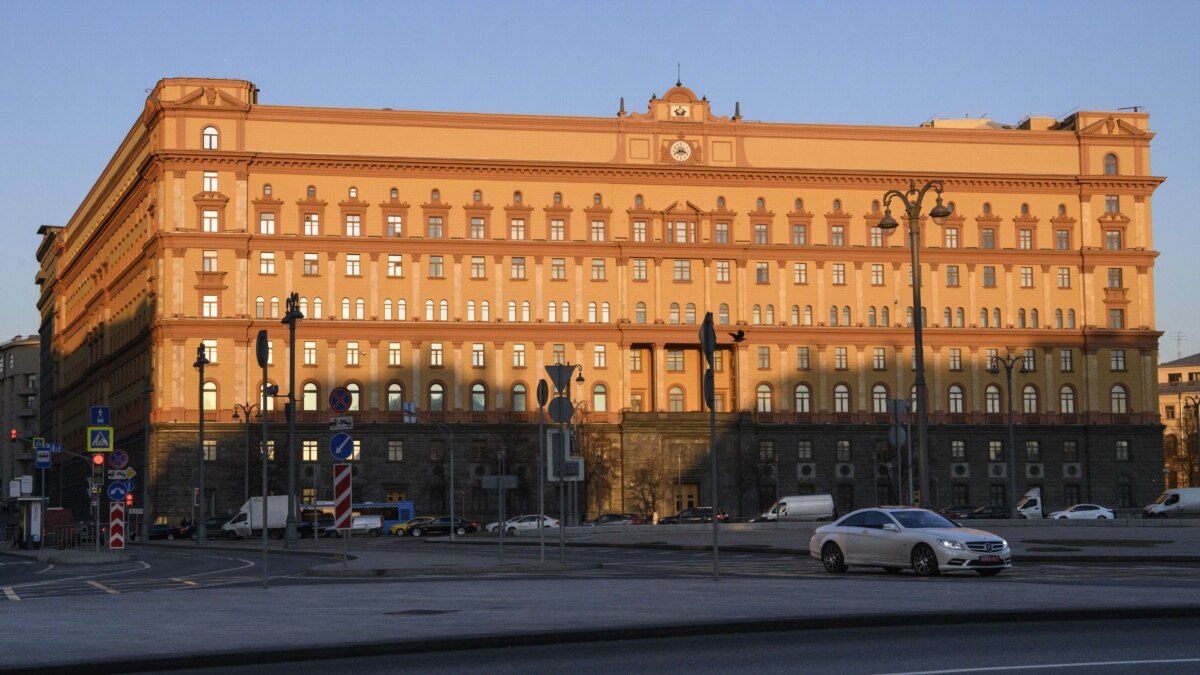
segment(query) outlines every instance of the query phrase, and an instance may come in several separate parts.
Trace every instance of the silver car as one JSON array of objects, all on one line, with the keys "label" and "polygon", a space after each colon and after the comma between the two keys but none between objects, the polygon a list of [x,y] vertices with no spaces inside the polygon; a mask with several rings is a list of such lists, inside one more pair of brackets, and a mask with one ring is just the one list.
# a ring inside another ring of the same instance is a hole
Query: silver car
[{"label": "silver car", "polygon": [[844,572],[850,565],[882,567],[888,573],[896,573],[910,566],[919,576],[931,576],[950,571],[975,571],[982,575],[991,576],[1011,567],[1011,550],[1005,540],[986,531],[962,527],[932,511],[914,508],[869,508],[852,512],[834,523],[817,528],[810,541],[809,550],[811,556],[820,560],[829,573]]}]

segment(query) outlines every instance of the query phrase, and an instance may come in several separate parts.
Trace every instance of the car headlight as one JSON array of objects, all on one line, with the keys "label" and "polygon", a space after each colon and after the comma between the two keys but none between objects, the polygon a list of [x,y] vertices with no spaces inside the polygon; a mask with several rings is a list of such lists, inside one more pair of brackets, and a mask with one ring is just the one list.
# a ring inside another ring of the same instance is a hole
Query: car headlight
[{"label": "car headlight", "polygon": [[1009,546],[1007,541],[1003,539],[1000,540],[1000,541],[1002,545],[1002,548],[1008,548]]},{"label": "car headlight", "polygon": [[956,550],[965,550],[965,547],[959,542],[947,539],[942,539],[937,539],[938,544],[944,547]]}]

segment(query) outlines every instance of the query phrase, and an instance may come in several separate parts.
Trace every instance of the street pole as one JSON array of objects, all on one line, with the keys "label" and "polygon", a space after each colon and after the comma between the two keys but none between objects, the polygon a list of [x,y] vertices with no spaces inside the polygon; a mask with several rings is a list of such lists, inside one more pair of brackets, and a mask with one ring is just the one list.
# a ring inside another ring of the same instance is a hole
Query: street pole
[{"label": "street pole", "polygon": [[[151,513],[150,494],[150,429],[152,410],[152,398],[153,388],[148,377],[143,392],[146,403],[146,415],[144,431],[144,444],[142,468],[143,496],[140,540],[144,542],[149,541],[149,517]],[[60,501],[61,499],[61,468],[60,470]]]},{"label": "street pole", "polygon": [[1013,368],[1017,363],[1021,363],[1020,374],[1028,372],[1024,364],[1024,358],[1009,354],[1004,357],[994,356],[988,371],[994,374],[999,374],[1000,365],[1004,368],[1006,374],[1007,388],[1007,416],[1010,482],[1010,498],[1009,509],[1016,506],[1016,483],[1017,477],[1015,467],[1015,458],[1016,452],[1014,432],[1013,405]]},{"label": "street pole", "polygon": [[[259,404],[251,403],[246,403],[238,403],[233,406],[233,416],[234,420],[239,420],[239,412],[245,416],[245,451],[244,474],[244,493],[243,502],[250,500],[249,489],[249,469],[251,453],[251,413],[258,411],[261,417],[261,409]],[[264,387],[266,382],[264,375]]]},{"label": "street pole", "polygon": [[[289,389],[285,406],[288,425],[287,454],[288,480],[288,510],[286,524],[284,548],[289,549],[298,549],[296,514],[296,450],[295,446],[296,436],[295,408],[296,328],[296,323],[305,317],[299,309],[299,294],[293,291],[286,300],[286,313],[281,322],[289,327]],[[264,448],[266,442],[264,436]]]},{"label": "street pole", "polygon": [[198,425],[199,447],[199,474],[198,478],[199,486],[197,522],[193,524],[197,532],[196,541],[199,546],[206,545],[207,541],[205,523],[206,519],[205,508],[206,494],[204,476],[205,451],[204,442],[204,415],[205,411],[204,394],[204,366],[210,362],[205,353],[205,347],[203,343],[197,346],[197,358],[194,365],[199,371],[198,388],[199,397],[198,402],[199,418]]},{"label": "street pole", "polygon": [[[262,520],[261,524],[262,544],[262,582],[264,590],[268,588],[268,483],[268,417],[266,413],[268,397],[277,394],[278,386],[268,386],[268,347],[266,330],[260,330],[256,340],[256,357],[262,369],[262,385],[260,389],[260,402],[254,406],[259,408],[262,425],[262,436],[260,446],[262,469]],[[246,409],[247,433],[247,482],[248,477],[250,409]],[[314,539],[318,535],[314,527]],[[250,501],[247,495],[246,502]]]},{"label": "street pole", "polygon": [[544,482],[545,478],[544,459],[544,441],[545,437],[544,424],[544,409],[548,399],[548,385],[544,379],[539,379],[536,392],[539,409],[539,432],[538,437],[539,441],[538,472],[538,515],[539,545],[540,565],[545,563],[545,528],[544,501]]},{"label": "street pole", "polygon": [[[1197,472],[1193,470],[1193,465],[1200,469],[1200,395],[1189,395],[1184,397],[1184,410],[1190,409],[1194,414],[1196,423],[1192,433],[1196,440],[1196,449],[1195,466],[1190,459],[1185,466],[1188,477],[1188,487],[1197,487]],[[1186,426],[1185,421],[1181,419],[1181,426],[1186,432]],[[1184,441],[1186,441],[1186,434],[1184,434]]]},{"label": "street pole", "polygon": [[717,443],[716,438],[715,383],[714,363],[715,359],[716,339],[713,315],[710,310],[705,316],[698,336],[702,354],[706,361],[707,368],[704,374],[702,398],[709,410],[710,452],[710,479],[712,518],[712,556],[714,581],[719,581],[719,552],[718,529],[719,524]]}]

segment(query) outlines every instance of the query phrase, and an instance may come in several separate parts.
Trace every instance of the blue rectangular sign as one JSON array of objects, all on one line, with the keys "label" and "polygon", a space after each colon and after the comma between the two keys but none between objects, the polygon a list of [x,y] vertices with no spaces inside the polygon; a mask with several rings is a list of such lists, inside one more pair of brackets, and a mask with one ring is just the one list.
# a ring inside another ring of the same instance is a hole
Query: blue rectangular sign
[{"label": "blue rectangular sign", "polygon": [[51,454],[49,450],[43,449],[38,449],[36,452],[36,459],[35,468],[40,469],[47,469],[51,468]]},{"label": "blue rectangular sign", "polygon": [[89,407],[89,426],[107,427],[111,425],[111,412],[110,407],[94,405]]}]

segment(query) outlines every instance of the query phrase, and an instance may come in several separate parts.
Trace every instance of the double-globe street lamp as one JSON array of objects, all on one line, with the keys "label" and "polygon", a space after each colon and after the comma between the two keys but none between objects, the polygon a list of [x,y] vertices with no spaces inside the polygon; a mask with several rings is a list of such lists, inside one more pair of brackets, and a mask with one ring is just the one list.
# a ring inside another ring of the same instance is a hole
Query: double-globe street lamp
[{"label": "double-globe street lamp", "polygon": [[198,495],[198,515],[197,520],[194,524],[197,534],[196,539],[198,546],[207,544],[206,530],[204,465],[206,459],[205,455],[204,422],[205,411],[204,390],[204,367],[211,362],[205,354],[205,344],[197,346],[197,359],[193,365],[199,371],[198,395],[199,393],[198,408],[199,412],[198,421],[199,450]]},{"label": "double-globe street lamp", "polygon": [[992,374],[998,374],[1002,365],[1007,377],[1007,414],[1010,487],[1010,497],[1009,508],[1016,507],[1016,484],[1015,459],[1016,451],[1014,438],[1013,383],[1013,369],[1016,364],[1022,364],[1018,372],[1022,374],[1030,372],[1027,368],[1023,357],[1006,354],[1006,357],[993,356],[988,369]]},{"label": "double-globe street lamp", "polygon": [[[245,418],[245,454],[244,477],[244,492],[243,503],[249,500],[249,473],[251,441],[251,425],[252,421],[251,416],[254,412],[260,410],[260,404],[244,403],[238,403],[233,406],[233,421],[240,421],[239,411]],[[261,411],[258,416],[261,420]]]},{"label": "double-globe street lamp", "polygon": [[[1191,411],[1195,417],[1196,422],[1193,428],[1193,435],[1196,439],[1196,447],[1195,466],[1200,470],[1200,395],[1188,395],[1183,397],[1185,411]],[[1189,487],[1197,487],[1197,473],[1193,471],[1193,465],[1192,460],[1188,460],[1186,467],[1188,473]]]},{"label": "double-globe street lamp", "polygon": [[912,263],[911,280],[913,298],[912,321],[914,332],[915,382],[917,400],[920,478],[920,493],[922,501],[931,499],[929,485],[927,393],[924,368],[922,328],[925,314],[921,302],[921,270],[919,260],[921,207],[926,193],[932,188],[936,194],[936,204],[929,212],[930,218],[940,226],[953,214],[942,202],[943,180],[929,180],[919,190],[911,179],[908,191],[890,190],[884,193],[885,214],[876,226],[885,231],[896,229],[900,224],[891,216],[890,203],[897,198],[903,206],[908,220]]}]

